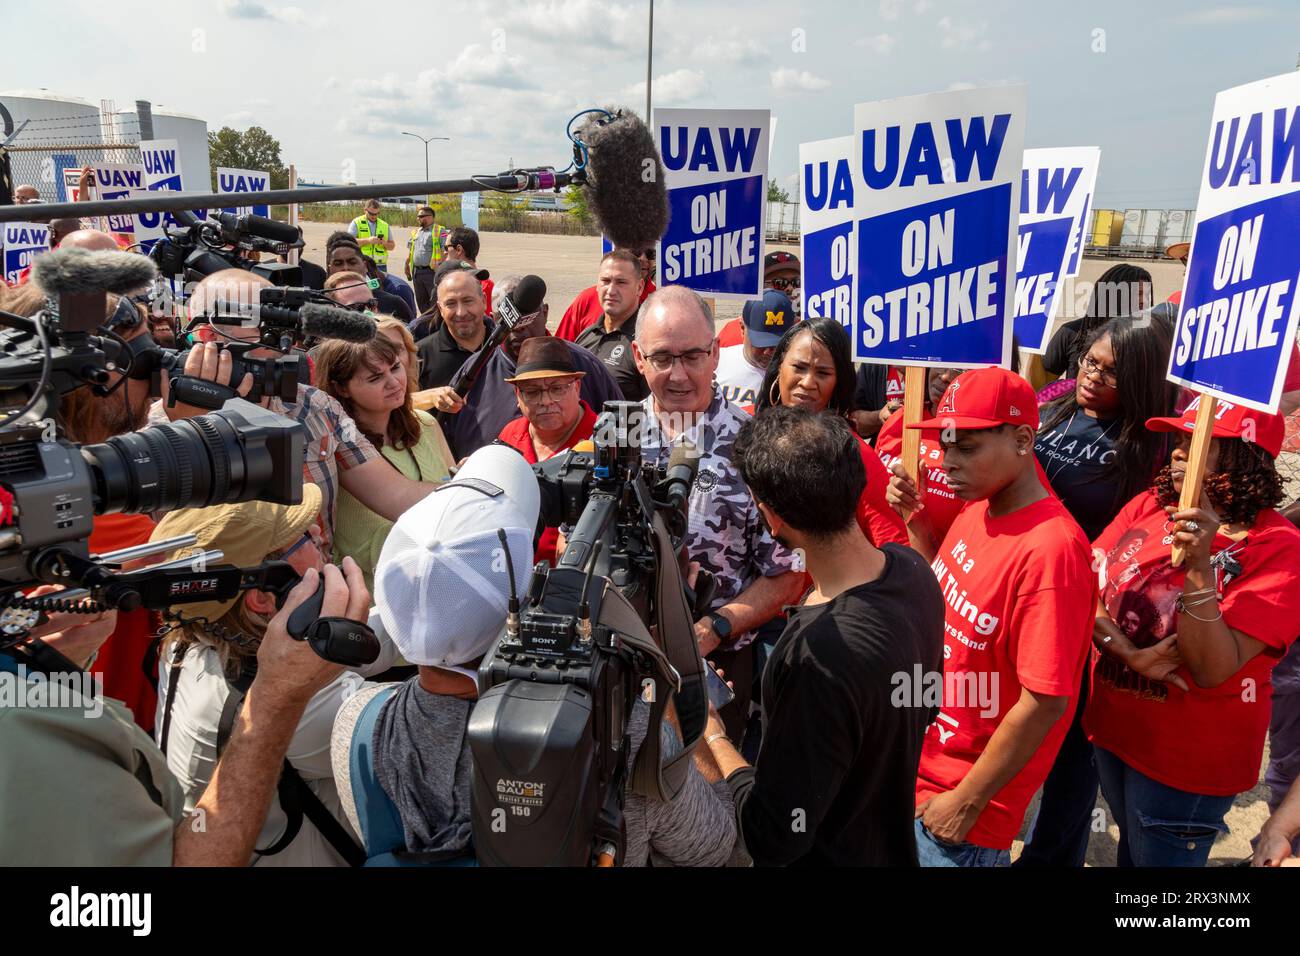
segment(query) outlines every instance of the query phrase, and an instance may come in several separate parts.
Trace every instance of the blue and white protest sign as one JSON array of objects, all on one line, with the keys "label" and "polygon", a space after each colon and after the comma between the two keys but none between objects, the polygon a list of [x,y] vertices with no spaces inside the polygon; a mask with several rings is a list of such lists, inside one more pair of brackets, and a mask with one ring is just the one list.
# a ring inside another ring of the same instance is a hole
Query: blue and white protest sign
[{"label": "blue and white protest sign", "polygon": [[[96,197],[101,200],[109,200],[130,198],[134,193],[146,189],[145,171],[142,164],[91,163],[94,180],[94,189]],[[130,214],[107,217],[107,231],[129,235],[135,233],[135,216]]]},{"label": "blue and white protest sign", "polygon": [[35,257],[49,249],[49,224],[26,222],[10,222],[3,225],[4,277],[6,282],[12,285],[19,281],[21,272],[31,264]]},{"label": "blue and white protest sign", "polygon": [[853,343],[855,359],[882,364],[969,367],[1010,364],[1016,243],[1026,101],[1025,87],[1001,87],[917,96],[856,105],[852,167],[855,232]]},{"label": "blue and white protest sign", "polygon": [[853,137],[848,136],[799,144],[800,182],[801,288],[804,318],[833,317],[851,331],[853,280],[853,184],[852,169]]},{"label": "blue and white protest sign", "polygon": [[462,225],[475,231],[479,231],[481,196],[480,192],[466,192],[461,195],[461,211]]},{"label": "blue and white protest sign", "polygon": [[1216,98],[1191,247],[1168,378],[1181,385],[1261,411],[1276,412],[1300,317],[1300,98],[1300,74],[1291,73],[1220,92]]},{"label": "blue and white protest sign", "polygon": [[[267,171],[217,167],[217,192],[222,194],[229,193],[245,193],[266,191],[270,189],[270,175]],[[228,207],[221,211],[243,216],[251,214],[269,218],[269,208],[267,204],[257,204],[252,206]]]},{"label": "blue and white protest sign", "polygon": [[1015,296],[1015,332],[1022,351],[1040,354],[1045,351],[1061,298],[1060,285],[1065,277],[1099,159],[1100,150],[1094,147],[1026,149],[1021,182]]},{"label": "blue and white protest sign", "polygon": [[[184,191],[177,140],[141,140],[139,146],[145,171],[146,187],[149,191]],[[168,228],[178,228],[180,224],[171,213],[141,213],[136,218],[138,236],[141,246],[141,251],[147,253],[158,238],[165,234]],[[195,210],[195,216],[206,218],[206,210]]]},{"label": "blue and white protest sign", "polygon": [[665,169],[671,219],[659,249],[657,285],[684,285],[705,296],[748,299],[758,296],[762,286],[770,113],[766,110],[664,110],[654,110],[654,130]]},{"label": "blue and white protest sign", "polygon": [[1070,278],[1078,275],[1091,224],[1092,202],[1095,191],[1095,179],[1099,161],[1100,150],[1098,149],[1098,162],[1092,169],[1092,180],[1089,184],[1084,199],[1083,209],[1075,230],[1067,260],[1065,275]]}]

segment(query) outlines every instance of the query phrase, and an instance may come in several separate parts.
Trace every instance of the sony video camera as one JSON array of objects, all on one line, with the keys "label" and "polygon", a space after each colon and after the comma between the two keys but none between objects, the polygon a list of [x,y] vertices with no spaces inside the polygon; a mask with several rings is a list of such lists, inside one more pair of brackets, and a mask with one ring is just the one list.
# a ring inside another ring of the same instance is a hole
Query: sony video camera
[{"label": "sony video camera", "polygon": [[[479,669],[480,696],[467,727],[475,768],[472,801],[475,848],[480,864],[516,866],[587,866],[599,861],[621,861],[623,848],[622,806],[629,779],[628,719],[649,678],[658,690],[647,741],[657,756],[658,726],[655,717],[673,696],[689,751],[705,715],[699,655],[689,626],[711,599],[712,579],[697,582],[693,594],[683,585],[678,555],[687,526],[686,505],[699,461],[691,445],[680,446],[662,475],[642,464],[638,436],[642,405],[607,401],[588,450],[577,449],[535,466],[541,492],[540,526],[571,526],[564,552],[553,569],[539,562],[521,607],[513,596],[506,626]],[[686,645],[670,664],[661,648],[666,629],[687,627]]]}]

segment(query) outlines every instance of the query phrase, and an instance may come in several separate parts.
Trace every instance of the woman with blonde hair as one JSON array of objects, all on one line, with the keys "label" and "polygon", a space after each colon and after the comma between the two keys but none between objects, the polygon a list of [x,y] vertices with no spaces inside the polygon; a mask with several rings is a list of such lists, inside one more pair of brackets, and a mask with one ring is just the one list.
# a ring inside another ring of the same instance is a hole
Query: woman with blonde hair
[{"label": "woman with blonde hair", "polygon": [[[382,332],[365,344],[326,339],[318,348],[315,358],[317,387],[334,397],[393,468],[410,479],[439,483],[448,480],[454,459],[440,427],[430,414],[414,409],[406,360],[408,353]],[[340,492],[334,542],[336,556],[350,555],[361,567],[368,588],[373,588],[373,572],[392,522],[365,507],[348,492]]]}]

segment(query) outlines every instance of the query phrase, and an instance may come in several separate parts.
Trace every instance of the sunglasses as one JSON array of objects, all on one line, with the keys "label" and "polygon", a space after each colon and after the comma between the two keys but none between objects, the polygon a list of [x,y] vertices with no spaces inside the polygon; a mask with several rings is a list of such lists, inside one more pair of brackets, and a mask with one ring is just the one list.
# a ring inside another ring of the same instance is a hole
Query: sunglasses
[{"label": "sunglasses", "polygon": [[793,289],[798,289],[800,286],[800,280],[796,277],[794,278],[774,278],[768,281],[768,285],[772,288],[778,291],[787,291]]},{"label": "sunglasses", "polygon": [[374,298],[367,301],[349,304],[343,306],[346,310],[362,313],[378,309],[378,302]]}]

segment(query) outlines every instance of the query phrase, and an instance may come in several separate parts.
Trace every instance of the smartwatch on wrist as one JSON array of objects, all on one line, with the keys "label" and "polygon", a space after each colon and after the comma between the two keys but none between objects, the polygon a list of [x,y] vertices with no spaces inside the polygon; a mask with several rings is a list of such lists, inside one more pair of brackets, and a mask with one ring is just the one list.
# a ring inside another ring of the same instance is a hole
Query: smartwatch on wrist
[{"label": "smartwatch on wrist", "polygon": [[732,625],[728,618],[718,612],[713,612],[708,616],[712,630],[719,638],[722,644],[726,644],[730,640],[732,633]]}]

